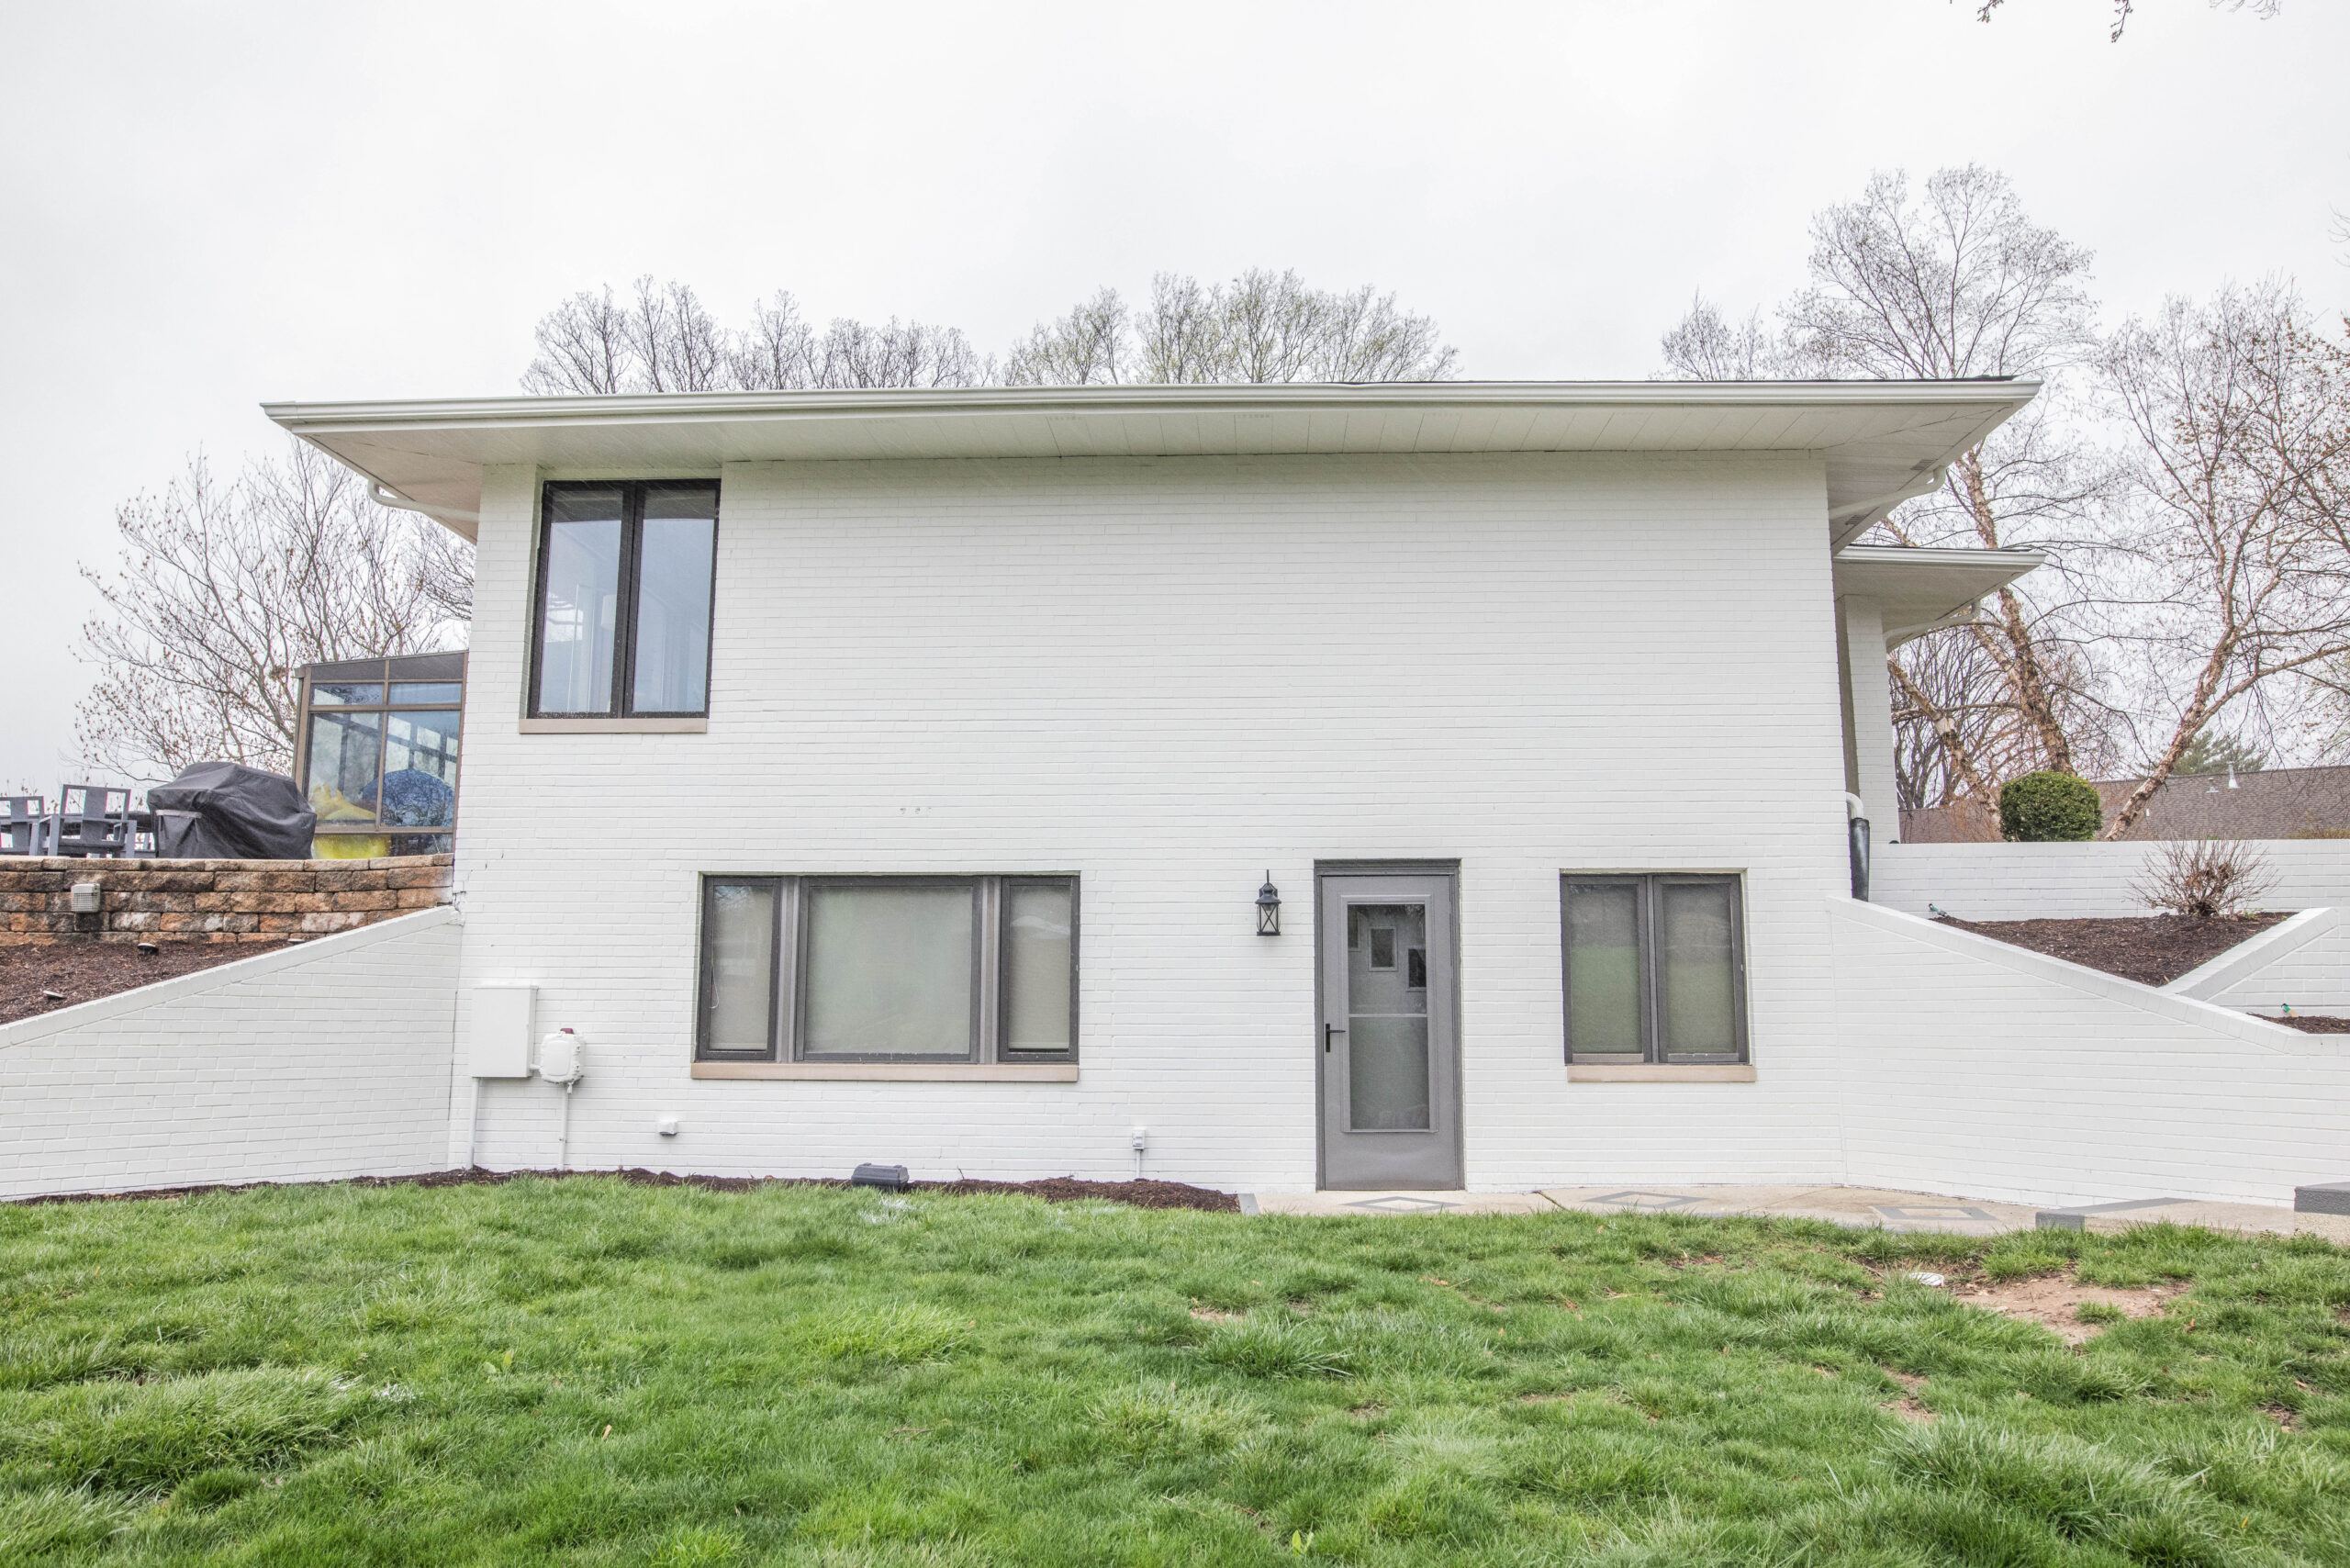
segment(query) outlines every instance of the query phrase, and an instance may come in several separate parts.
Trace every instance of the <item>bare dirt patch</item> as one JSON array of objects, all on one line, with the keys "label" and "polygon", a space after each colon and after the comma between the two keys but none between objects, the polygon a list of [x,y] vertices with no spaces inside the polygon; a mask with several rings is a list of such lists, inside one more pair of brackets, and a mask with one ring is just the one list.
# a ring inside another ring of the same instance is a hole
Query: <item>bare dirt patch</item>
[{"label": "bare dirt patch", "polygon": [[2086,1284],[2065,1275],[2031,1277],[1994,1283],[1986,1282],[1961,1282],[1951,1287],[1953,1298],[2053,1329],[2070,1345],[2081,1345],[2098,1332],[2105,1325],[2081,1321],[2076,1313],[2084,1304],[2114,1306],[2130,1319],[2155,1316],[2184,1286],[2159,1286],[2126,1290]]},{"label": "bare dirt patch", "polygon": [[1903,1387],[1906,1393],[1897,1400],[1886,1402],[1880,1407],[1892,1411],[1906,1421],[1917,1424],[1930,1424],[1937,1418],[1936,1413],[1923,1406],[1916,1396],[1927,1381],[1924,1377],[1898,1372],[1886,1368],[1886,1375]]},{"label": "bare dirt patch", "polygon": [[1243,1315],[1199,1305],[1195,1305],[1189,1309],[1189,1315],[1193,1318],[1203,1322],[1221,1323],[1237,1320]]},{"label": "bare dirt patch", "polygon": [[2168,914],[2145,917],[1970,922],[1945,915],[1939,917],[1942,924],[2150,985],[2162,986],[2288,917],[2289,912],[2266,912],[2252,915],[2203,917]]},{"label": "bare dirt patch", "polygon": [[286,943],[158,942],[156,953],[143,953],[129,942],[62,942],[0,945],[0,1023],[16,1021],[282,948]]}]

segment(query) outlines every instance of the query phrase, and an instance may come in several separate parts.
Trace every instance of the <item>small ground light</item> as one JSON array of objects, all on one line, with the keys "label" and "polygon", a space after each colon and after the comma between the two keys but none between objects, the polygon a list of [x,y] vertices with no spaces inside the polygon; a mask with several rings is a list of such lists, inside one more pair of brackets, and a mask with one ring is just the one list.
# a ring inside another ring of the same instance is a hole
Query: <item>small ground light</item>
[{"label": "small ground light", "polygon": [[1272,882],[1268,869],[1265,881],[1259,889],[1256,901],[1258,914],[1258,934],[1261,935],[1280,935],[1280,899],[1277,887]]}]

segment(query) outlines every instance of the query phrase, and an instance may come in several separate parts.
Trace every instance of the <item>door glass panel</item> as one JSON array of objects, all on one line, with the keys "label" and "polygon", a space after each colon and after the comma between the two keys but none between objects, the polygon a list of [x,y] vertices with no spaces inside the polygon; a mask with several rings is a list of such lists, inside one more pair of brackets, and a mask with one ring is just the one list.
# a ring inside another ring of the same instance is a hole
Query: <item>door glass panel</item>
[{"label": "door glass panel", "polygon": [[632,708],[638,713],[698,712],[705,710],[717,494],[714,490],[655,490],[646,494],[640,545]]},{"label": "door glass panel", "polygon": [[804,1055],[972,1057],[973,1040],[975,898],[972,887],[810,883],[802,902],[807,927]]},{"label": "door glass panel", "polygon": [[1660,987],[1665,1049],[1669,1056],[1737,1054],[1732,956],[1734,884],[1726,880],[1702,883],[1667,882],[1660,886],[1661,967]]},{"label": "door glass panel", "polygon": [[386,716],[385,771],[381,790],[381,820],[386,824],[406,827],[446,827],[453,824],[460,723],[458,711],[393,711]]},{"label": "door glass panel", "polygon": [[319,824],[377,821],[375,806],[383,716],[376,712],[313,712],[304,791]]},{"label": "door glass panel", "polygon": [[1572,883],[1568,902],[1570,1042],[1575,1058],[1620,1055],[1637,1058],[1643,1054],[1640,1027],[1638,882],[1628,879]]},{"label": "door glass panel", "polygon": [[1007,882],[1004,895],[1002,981],[1005,990],[1003,1048],[1014,1051],[1067,1051],[1071,1046],[1073,888],[1066,882]]},{"label": "door glass panel", "polygon": [[[1356,904],[1348,906],[1348,1058],[1349,1131],[1427,1130],[1430,1126],[1429,1020],[1427,986],[1409,984],[1416,966],[1424,983],[1427,913],[1422,904]],[[1398,951],[1421,954],[1417,966],[1397,964]]]},{"label": "door glass panel", "polygon": [[704,1002],[706,1049],[721,1052],[769,1052],[773,1037],[770,1011],[774,985],[777,890],[768,884],[715,883],[711,886],[706,945],[711,956],[709,988]]},{"label": "door glass panel", "polygon": [[537,711],[547,713],[604,713],[611,711],[613,652],[618,615],[622,492],[612,490],[554,490],[547,497],[547,543]]}]

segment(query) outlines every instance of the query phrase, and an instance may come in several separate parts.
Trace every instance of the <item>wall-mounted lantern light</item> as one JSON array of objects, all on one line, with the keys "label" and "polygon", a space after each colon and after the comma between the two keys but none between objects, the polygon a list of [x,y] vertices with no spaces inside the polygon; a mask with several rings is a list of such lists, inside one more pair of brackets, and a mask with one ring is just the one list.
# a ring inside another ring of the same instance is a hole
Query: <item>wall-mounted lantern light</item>
[{"label": "wall-mounted lantern light", "polygon": [[1258,933],[1261,935],[1280,935],[1280,899],[1277,888],[1272,882],[1268,869],[1267,879],[1259,889],[1256,901],[1258,915]]}]

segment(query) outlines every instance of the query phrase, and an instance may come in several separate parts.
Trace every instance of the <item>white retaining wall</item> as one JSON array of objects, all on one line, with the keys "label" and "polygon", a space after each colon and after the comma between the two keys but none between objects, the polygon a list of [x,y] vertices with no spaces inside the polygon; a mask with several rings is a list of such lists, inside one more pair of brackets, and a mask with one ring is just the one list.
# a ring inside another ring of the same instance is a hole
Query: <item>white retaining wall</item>
[{"label": "white retaining wall", "polygon": [[2163,990],[2273,1017],[2287,1012],[2328,1016],[2350,1016],[2350,923],[2338,909],[2305,910],[2166,985]]},{"label": "white retaining wall", "polygon": [[324,1180],[439,1170],[444,1162],[460,926],[455,911],[441,907],[0,1026],[0,1196],[133,1190],[194,1184]]},{"label": "white retaining wall", "polygon": [[1842,1179],[1850,1182],[2040,1204],[2076,1204],[2175,1196],[2289,1204],[2295,1185],[2350,1176],[2350,1036],[2307,1036],[2207,1002],[2154,990],[1874,904],[1830,899],[1840,1020],[1847,1041]]},{"label": "white retaining wall", "polygon": [[[2132,890],[2149,857],[2166,847],[2158,841],[2039,844],[1888,844],[1876,850],[1872,868],[1871,902],[1915,914],[1928,914],[1930,904],[1965,921],[2141,916],[2154,913]],[[2256,902],[2264,908],[2288,910],[2350,906],[2350,840],[2261,840],[2253,845],[2275,874],[2275,885]]]}]

